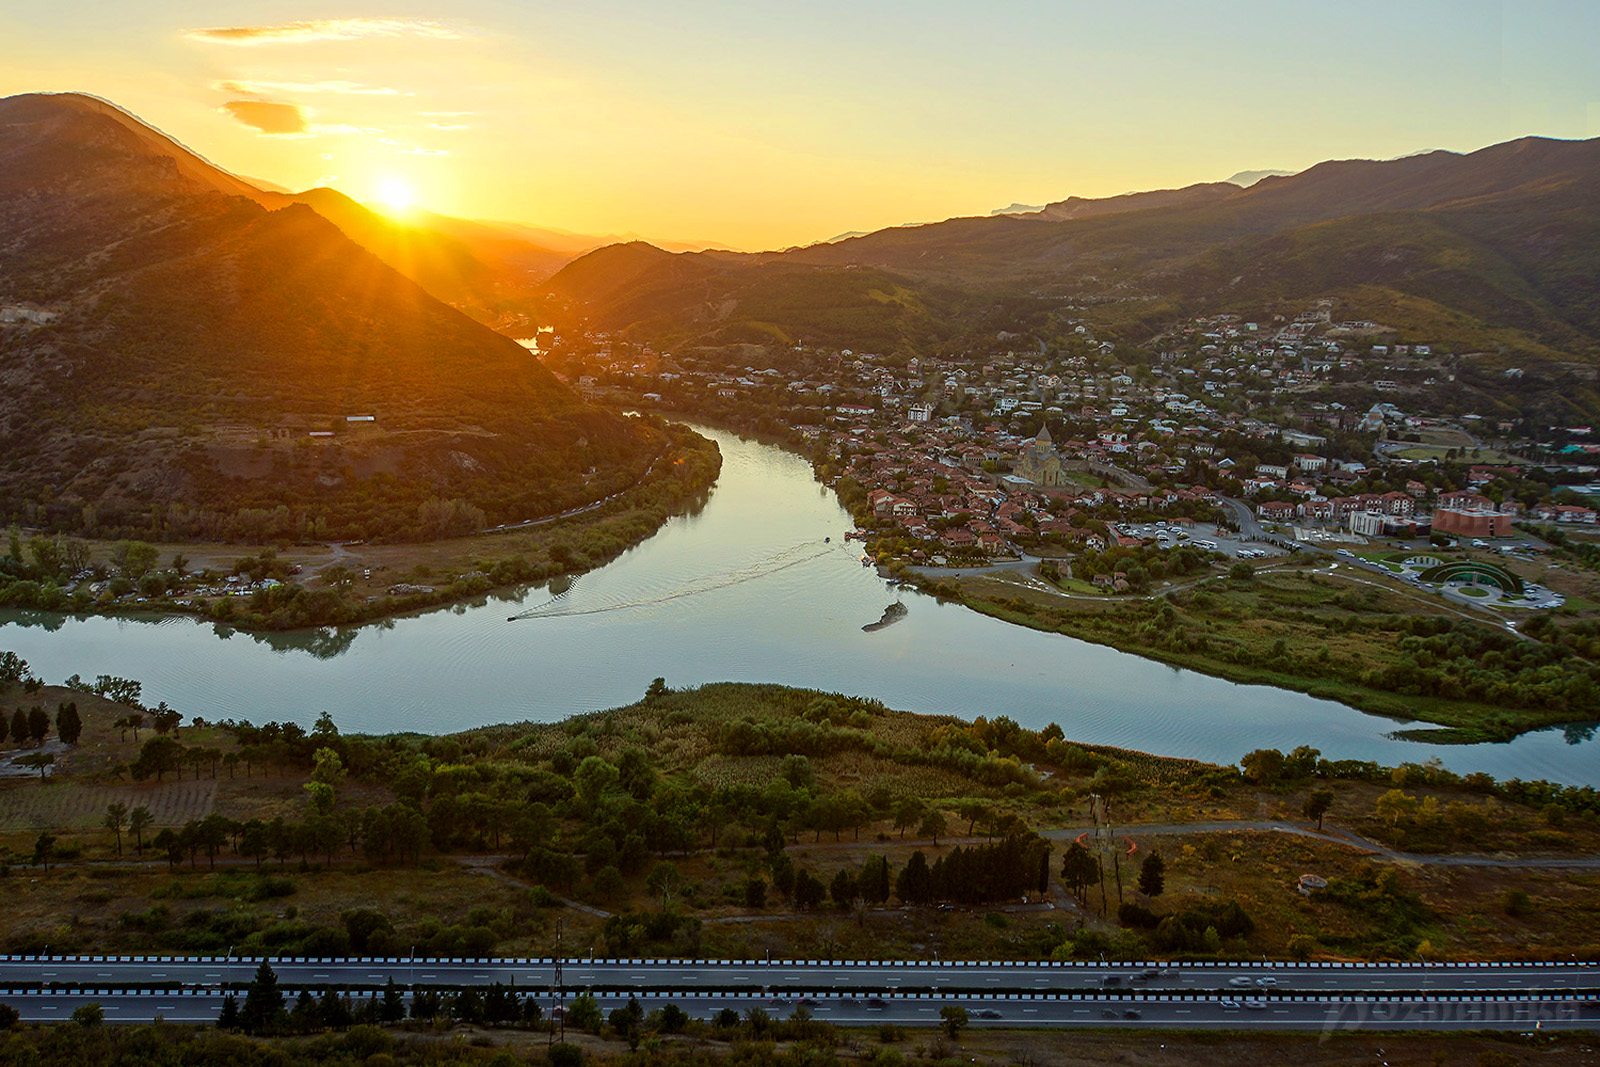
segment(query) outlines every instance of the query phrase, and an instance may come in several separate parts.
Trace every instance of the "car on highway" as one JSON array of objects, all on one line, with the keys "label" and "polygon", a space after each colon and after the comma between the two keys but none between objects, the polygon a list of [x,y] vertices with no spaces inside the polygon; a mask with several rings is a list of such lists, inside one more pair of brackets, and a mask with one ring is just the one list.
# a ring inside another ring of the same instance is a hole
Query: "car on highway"
[{"label": "car on highway", "polygon": [[1142,1011],[1132,1008],[1127,1008],[1122,1011],[1122,1018],[1127,1019],[1138,1019],[1142,1018]]},{"label": "car on highway", "polygon": [[1258,987],[1265,988],[1269,988],[1278,985],[1278,978],[1270,976],[1265,976],[1256,979],[1255,983]]},{"label": "car on highway", "polygon": [[1254,986],[1254,980],[1246,976],[1236,976],[1228,980],[1228,986],[1236,988],[1246,988]]},{"label": "car on highway", "polygon": [[1246,1000],[1242,1002],[1242,1006],[1247,1010],[1260,1011],[1265,1009],[1265,1003],[1257,998],[1252,1000]]},{"label": "car on highway", "polygon": [[1122,975],[1112,974],[1107,974],[1101,980],[1101,984],[1108,987],[1121,985],[1123,980]]},{"label": "car on highway", "polygon": [[1108,1009],[1101,1009],[1100,1015],[1104,1019],[1117,1019],[1118,1015],[1116,1011],[1106,1008]]},{"label": "car on highway", "polygon": [[978,1011],[976,1014],[978,1018],[987,1019],[999,1019],[1003,1017],[999,1011],[991,1008],[987,1008]]},{"label": "car on highway", "polygon": [[1240,1002],[1233,999],[1224,999],[1219,1002],[1219,1007],[1223,1010],[1238,1010],[1240,1007]]},{"label": "car on highway", "polygon": [[866,1007],[869,1009],[881,1010],[886,1008],[886,1003],[881,997],[873,997],[868,999]]}]

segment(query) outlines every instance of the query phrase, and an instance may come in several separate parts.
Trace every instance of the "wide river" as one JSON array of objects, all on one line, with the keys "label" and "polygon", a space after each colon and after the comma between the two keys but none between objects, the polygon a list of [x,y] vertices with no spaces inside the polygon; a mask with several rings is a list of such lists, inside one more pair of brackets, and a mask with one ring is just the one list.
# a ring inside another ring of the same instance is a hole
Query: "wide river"
[{"label": "wide river", "polygon": [[875,633],[861,630],[899,596],[841,539],[852,523],[830,490],[814,482],[808,463],[779,449],[710,429],[725,457],[719,484],[701,513],[673,519],[651,539],[559,593],[543,587],[339,633],[251,635],[184,618],[147,619],[0,614],[0,649],[14,649],[48,680],[107,673],[142,680],[146,704],[164,700],[187,715],[310,722],[327,710],[345,731],[451,731],[487,723],[555,718],[634,702],[658,674],[674,688],[721,680],[776,682],[875,697],[894,708],[972,717],[1006,715],[1031,728],[1057,721],[1069,738],[1230,764],[1251,749],[1311,744],[1330,757],[1371,759],[1390,764],[1438,757],[1453,770],[1584,784],[1600,782],[1600,761],[1592,727],[1542,731],[1499,745],[1445,746],[1394,739],[1395,723],[1333,703],[1267,687],[1239,685],[1064,637],[1015,627],[916,593],[904,593],[907,617]]}]

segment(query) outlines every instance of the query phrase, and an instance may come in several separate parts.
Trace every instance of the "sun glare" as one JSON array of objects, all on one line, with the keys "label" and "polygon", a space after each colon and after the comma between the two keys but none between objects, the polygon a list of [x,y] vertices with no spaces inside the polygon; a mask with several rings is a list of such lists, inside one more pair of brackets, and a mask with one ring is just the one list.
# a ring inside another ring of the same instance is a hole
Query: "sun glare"
[{"label": "sun glare", "polygon": [[416,202],[415,190],[409,183],[397,177],[391,176],[383,179],[378,186],[378,199],[385,209],[394,213],[403,213],[412,208]]}]

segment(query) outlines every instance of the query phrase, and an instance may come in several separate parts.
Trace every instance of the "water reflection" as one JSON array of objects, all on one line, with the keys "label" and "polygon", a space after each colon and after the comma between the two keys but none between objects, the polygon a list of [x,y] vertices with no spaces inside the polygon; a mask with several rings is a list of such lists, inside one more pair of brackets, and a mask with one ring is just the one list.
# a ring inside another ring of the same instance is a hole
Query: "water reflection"
[{"label": "water reflection", "polygon": [[875,697],[893,708],[968,717],[1005,714],[1034,729],[1057,721],[1071,739],[1229,763],[1253,748],[1313,745],[1330,758],[1373,760],[1388,765],[1438,758],[1455,771],[1600,784],[1593,722],[1533,733],[1503,745],[1451,745],[1416,724],[1400,724],[1295,692],[1230,683],[1058,635],[1028,631],[913,592],[903,595],[909,614],[876,632],[864,632],[898,596],[842,539],[851,519],[813,479],[805,461],[770,447],[709,430],[723,448],[723,472],[703,511],[673,518],[660,533],[596,571],[363,627],[245,636],[209,620],[76,618],[37,613],[0,613],[0,648],[14,649],[48,679],[105,673],[141,679],[147,700],[165,700],[187,714],[309,723],[327,709],[345,730],[444,732],[492,722],[551,719],[635,701],[656,675],[677,688],[716,681],[774,682]]}]

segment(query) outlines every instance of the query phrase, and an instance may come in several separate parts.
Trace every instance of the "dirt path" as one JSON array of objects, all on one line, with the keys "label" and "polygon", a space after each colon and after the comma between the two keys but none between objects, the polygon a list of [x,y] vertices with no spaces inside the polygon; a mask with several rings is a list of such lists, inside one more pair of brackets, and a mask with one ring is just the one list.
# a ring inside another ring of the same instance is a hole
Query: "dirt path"
[{"label": "dirt path", "polygon": [[[1137,840],[1142,837],[1246,831],[1285,833],[1342,845],[1393,861],[1430,866],[1544,869],[1600,869],[1600,855],[1571,856],[1499,857],[1468,854],[1421,854],[1399,851],[1346,830],[1326,825],[1321,832],[1309,826],[1270,820],[1227,820],[1184,824],[1155,824],[1118,826],[1113,828],[1116,837]],[[900,843],[932,845],[936,847],[984,844],[994,839],[982,836],[953,836],[940,839],[936,846],[930,841],[907,840]],[[1040,836],[1050,840],[1069,841],[1094,831],[1093,826],[1039,830]],[[859,841],[811,842],[790,846],[791,849],[841,849],[862,847]]]}]

